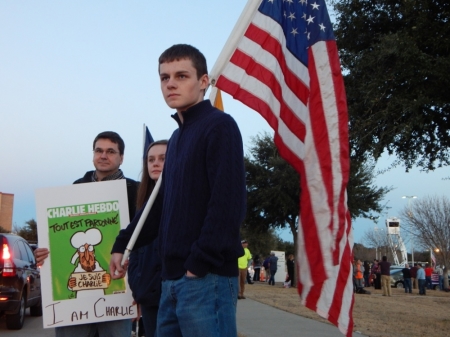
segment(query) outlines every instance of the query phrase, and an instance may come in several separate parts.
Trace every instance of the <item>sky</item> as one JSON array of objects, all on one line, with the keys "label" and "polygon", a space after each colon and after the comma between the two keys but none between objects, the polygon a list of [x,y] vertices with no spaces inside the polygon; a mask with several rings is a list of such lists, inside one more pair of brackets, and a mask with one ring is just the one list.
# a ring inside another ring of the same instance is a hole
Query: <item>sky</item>
[{"label": "sky", "polygon": [[[203,52],[211,70],[246,3],[242,0],[212,1],[203,0],[139,1],[60,1],[2,0],[0,7],[0,192],[14,194],[13,225],[22,226],[26,221],[36,217],[34,190],[41,188],[68,185],[92,169],[92,141],[99,132],[110,130],[118,132],[126,143],[124,163],[121,167],[127,177],[139,180],[142,148],[142,129],[144,123],[148,125],[154,139],[168,139],[177,126],[170,116],[174,111],[167,107],[161,95],[158,72],[158,57],[166,49],[174,44],[183,43],[191,44]],[[409,174],[401,167],[377,177],[376,185],[395,187],[385,198],[391,216],[398,215],[407,202],[400,197],[407,195],[444,195],[450,182],[441,178],[448,176],[446,168],[427,175],[414,168]],[[243,137],[245,152],[251,145],[251,138],[263,132],[273,133],[261,116],[226,94],[223,95],[225,111],[237,121]],[[365,232],[376,225],[373,221],[359,219],[353,222],[355,241],[360,243]],[[384,156],[376,168],[384,168],[395,159]],[[292,234],[288,230],[280,232],[282,239],[292,241]],[[384,226],[381,217],[377,227]]]}]

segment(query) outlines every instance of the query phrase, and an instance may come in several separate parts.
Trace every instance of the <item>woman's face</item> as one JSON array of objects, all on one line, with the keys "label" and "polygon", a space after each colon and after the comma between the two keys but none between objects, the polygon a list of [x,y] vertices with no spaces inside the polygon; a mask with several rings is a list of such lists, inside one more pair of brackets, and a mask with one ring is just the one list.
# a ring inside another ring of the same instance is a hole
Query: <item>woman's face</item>
[{"label": "woman's face", "polygon": [[163,144],[158,145],[154,145],[149,149],[147,159],[147,163],[148,173],[151,179],[156,181],[159,177],[163,169],[165,160],[165,155],[167,146]]}]

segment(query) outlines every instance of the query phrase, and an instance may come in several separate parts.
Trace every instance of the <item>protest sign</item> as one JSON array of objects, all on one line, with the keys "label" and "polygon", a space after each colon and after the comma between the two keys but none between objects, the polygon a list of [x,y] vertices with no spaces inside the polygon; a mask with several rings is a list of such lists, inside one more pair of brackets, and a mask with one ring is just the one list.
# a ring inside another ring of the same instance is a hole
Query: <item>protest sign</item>
[{"label": "protest sign", "polygon": [[109,272],[110,251],[117,235],[121,229],[127,226],[129,222],[126,181],[122,180],[80,184],[51,188],[40,189],[36,191],[36,203],[39,247],[48,247],[50,254],[41,269],[41,280],[43,308],[43,320],[44,328],[52,328],[58,326],[74,325],[136,317],[137,309],[132,304],[132,296],[126,279],[113,280]]}]

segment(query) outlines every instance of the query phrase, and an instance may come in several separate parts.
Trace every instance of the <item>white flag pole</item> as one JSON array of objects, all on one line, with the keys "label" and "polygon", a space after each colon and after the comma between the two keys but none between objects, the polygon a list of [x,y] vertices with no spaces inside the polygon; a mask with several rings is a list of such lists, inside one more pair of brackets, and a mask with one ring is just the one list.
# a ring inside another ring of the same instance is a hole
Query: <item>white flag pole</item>
[{"label": "white flag pole", "polygon": [[149,213],[159,191],[162,179],[162,171],[150,196],[148,201],[143,211],[130,240],[127,246],[122,259],[121,265],[123,266],[126,261],[127,261],[136,241],[139,235],[143,225]]},{"label": "white flag pole", "polygon": [[[210,79],[210,83],[214,86],[218,76],[219,76],[223,69],[225,65],[230,59],[240,40],[242,38],[262,0],[248,0],[246,5],[231,33],[224,46],[220,54],[209,75]],[[213,90],[211,93],[215,96],[215,92]]]},{"label": "white flag pole", "polygon": [[143,148],[142,153],[145,153],[146,149],[145,149],[146,133],[146,126],[144,122],[143,125]]}]

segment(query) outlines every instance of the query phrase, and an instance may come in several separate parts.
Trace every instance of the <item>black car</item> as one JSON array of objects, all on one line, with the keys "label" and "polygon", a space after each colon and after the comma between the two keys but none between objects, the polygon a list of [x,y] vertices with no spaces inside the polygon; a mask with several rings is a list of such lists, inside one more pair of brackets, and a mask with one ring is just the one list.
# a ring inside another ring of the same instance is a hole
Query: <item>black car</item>
[{"label": "black car", "polygon": [[5,314],[6,318],[6,324],[8,329],[21,329],[23,326],[26,308],[30,306],[30,312],[31,316],[42,316],[41,295],[40,270],[37,266],[32,250],[26,240],[19,236],[11,234],[0,233],[0,315]]}]

